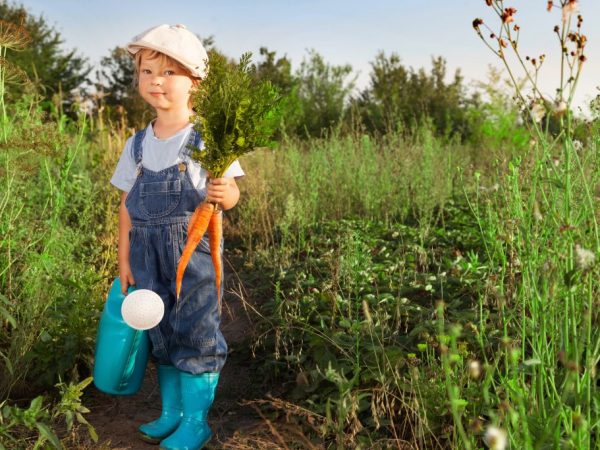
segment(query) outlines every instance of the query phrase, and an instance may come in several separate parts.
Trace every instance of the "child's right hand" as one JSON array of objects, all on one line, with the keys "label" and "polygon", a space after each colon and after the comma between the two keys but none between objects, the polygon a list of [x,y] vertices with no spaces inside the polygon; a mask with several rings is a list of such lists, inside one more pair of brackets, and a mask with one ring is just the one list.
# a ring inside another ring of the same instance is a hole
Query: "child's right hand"
[{"label": "child's right hand", "polygon": [[120,273],[120,281],[123,295],[127,295],[129,286],[136,284],[134,279],[129,265],[121,265],[119,269]]}]

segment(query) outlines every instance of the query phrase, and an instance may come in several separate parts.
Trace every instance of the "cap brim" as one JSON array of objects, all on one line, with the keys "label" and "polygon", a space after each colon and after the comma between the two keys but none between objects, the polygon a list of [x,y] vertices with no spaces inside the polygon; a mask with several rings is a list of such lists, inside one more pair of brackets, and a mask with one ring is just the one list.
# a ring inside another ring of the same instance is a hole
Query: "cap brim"
[{"label": "cap brim", "polygon": [[202,78],[207,74],[200,74],[197,70],[192,68],[194,66],[188,62],[183,61],[176,55],[172,53],[169,49],[149,43],[144,42],[142,43],[132,43],[127,45],[126,47],[130,54],[134,55],[138,53],[141,49],[148,49],[157,51],[164,54],[168,56],[182,65],[192,73],[192,75],[196,77]]}]

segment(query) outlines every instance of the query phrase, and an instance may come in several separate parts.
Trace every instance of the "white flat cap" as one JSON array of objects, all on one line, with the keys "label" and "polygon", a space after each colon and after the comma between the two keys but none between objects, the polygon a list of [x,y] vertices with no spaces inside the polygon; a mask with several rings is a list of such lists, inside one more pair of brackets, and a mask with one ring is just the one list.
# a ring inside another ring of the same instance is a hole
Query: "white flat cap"
[{"label": "white flat cap", "polygon": [[143,48],[146,48],[158,51],[167,55],[180,63],[190,71],[196,77],[204,78],[206,74],[208,57],[207,53],[198,37],[181,24],[173,25],[163,24],[149,29],[134,37],[131,42],[127,45],[127,50],[133,55]]}]

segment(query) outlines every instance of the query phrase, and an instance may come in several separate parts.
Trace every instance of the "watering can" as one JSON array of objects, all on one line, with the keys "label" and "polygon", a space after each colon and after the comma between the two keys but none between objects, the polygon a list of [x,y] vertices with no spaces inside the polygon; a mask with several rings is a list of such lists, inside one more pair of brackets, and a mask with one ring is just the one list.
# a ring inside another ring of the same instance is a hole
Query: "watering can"
[{"label": "watering can", "polygon": [[[133,395],[138,391],[142,383],[149,356],[150,341],[146,330],[136,329],[126,323],[121,312],[126,296],[122,293],[120,280],[117,276],[113,282],[101,316],[97,334],[94,366],[93,371],[94,384],[100,390],[111,395]],[[136,289],[130,286],[128,290],[128,296]]]}]

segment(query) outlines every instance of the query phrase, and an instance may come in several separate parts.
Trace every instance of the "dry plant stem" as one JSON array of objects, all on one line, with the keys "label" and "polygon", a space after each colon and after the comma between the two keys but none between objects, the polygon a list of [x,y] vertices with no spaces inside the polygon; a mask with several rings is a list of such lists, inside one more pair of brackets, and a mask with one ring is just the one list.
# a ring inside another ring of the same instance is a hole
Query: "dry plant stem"
[{"label": "dry plant stem", "polygon": [[[501,22],[501,29],[498,38],[501,39],[503,35],[503,29],[506,33],[506,35],[517,58],[527,77],[531,83],[534,90],[537,91],[538,95],[543,98],[543,94],[539,90],[526,65],[517,49],[517,45],[512,43],[518,41],[513,41],[509,24]],[[503,8],[503,0],[494,2],[493,8],[499,18],[502,19]],[[516,87],[518,86],[512,73],[510,73],[510,69],[506,60],[502,49],[496,52],[502,60],[510,74],[511,78]],[[518,93],[519,97],[524,101],[519,91]]]}]

